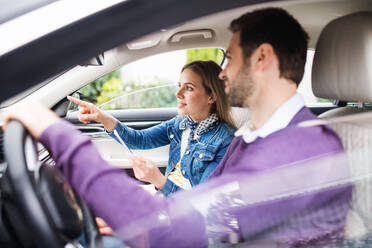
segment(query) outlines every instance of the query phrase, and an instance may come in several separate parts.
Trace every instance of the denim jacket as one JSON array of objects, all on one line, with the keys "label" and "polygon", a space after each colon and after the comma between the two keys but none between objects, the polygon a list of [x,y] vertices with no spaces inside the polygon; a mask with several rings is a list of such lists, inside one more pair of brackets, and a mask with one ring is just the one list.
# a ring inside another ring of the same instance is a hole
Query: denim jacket
[{"label": "denim jacket", "polygon": [[[192,186],[197,185],[205,180],[217,166],[223,157],[234,136],[234,129],[221,120],[216,126],[195,139],[189,138],[188,145],[180,163],[182,175],[189,180]],[[180,155],[182,131],[179,126],[182,120],[182,116],[177,116],[172,119],[150,128],[142,130],[135,130],[117,121],[116,131],[130,149],[150,149],[170,144],[169,157],[165,175],[167,178],[180,159]],[[167,179],[165,185],[160,191],[166,196],[181,189],[175,184],[171,180]],[[116,139],[113,133],[109,134]]]}]

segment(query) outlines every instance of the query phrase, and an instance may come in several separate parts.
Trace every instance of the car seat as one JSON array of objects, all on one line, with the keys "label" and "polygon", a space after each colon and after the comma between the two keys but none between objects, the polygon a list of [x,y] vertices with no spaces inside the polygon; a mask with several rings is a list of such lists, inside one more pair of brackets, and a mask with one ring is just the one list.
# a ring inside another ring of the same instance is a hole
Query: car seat
[{"label": "car seat", "polygon": [[315,96],[322,98],[337,100],[348,104],[345,106],[325,112],[320,117],[326,120],[340,136],[348,157],[351,174],[351,181],[353,181],[353,195],[345,229],[345,239],[350,240],[360,240],[372,234],[372,109],[369,105],[372,101],[372,12],[357,12],[331,21],[322,32],[317,43],[312,68],[312,88]]},{"label": "car seat", "polygon": [[250,112],[248,108],[232,107],[231,109],[231,113],[232,119],[238,129],[245,125],[249,122],[250,118]]}]

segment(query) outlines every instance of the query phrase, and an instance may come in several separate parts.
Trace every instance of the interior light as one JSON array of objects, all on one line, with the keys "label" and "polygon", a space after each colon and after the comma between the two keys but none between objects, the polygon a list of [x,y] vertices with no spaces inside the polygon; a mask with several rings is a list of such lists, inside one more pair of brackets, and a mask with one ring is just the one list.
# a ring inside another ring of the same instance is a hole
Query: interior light
[{"label": "interior light", "polygon": [[153,39],[151,40],[135,41],[127,44],[128,49],[133,50],[137,50],[147,48],[153,47],[160,43],[160,39]]}]

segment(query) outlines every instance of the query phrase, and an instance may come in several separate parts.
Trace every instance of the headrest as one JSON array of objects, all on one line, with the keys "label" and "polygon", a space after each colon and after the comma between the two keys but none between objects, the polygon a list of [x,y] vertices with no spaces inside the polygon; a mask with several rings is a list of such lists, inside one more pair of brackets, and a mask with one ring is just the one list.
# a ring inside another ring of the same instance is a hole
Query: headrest
[{"label": "headrest", "polygon": [[323,30],[317,43],[313,62],[312,73],[312,88],[315,95],[321,98],[339,100],[350,102],[372,102],[372,12],[360,12],[336,19],[330,22]]},{"label": "headrest", "polygon": [[240,128],[250,120],[250,112],[248,108],[232,107],[231,108],[231,112],[232,118],[237,128]]}]

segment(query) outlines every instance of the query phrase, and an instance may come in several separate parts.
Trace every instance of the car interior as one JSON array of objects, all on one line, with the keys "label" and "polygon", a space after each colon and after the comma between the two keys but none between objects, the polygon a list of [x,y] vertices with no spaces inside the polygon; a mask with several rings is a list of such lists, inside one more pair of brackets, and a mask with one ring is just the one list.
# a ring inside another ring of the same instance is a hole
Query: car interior
[{"label": "car interior", "polygon": [[[372,33],[372,2],[368,0],[313,0],[309,1],[276,1],[249,5],[212,14],[169,26],[103,52],[93,58],[93,62],[85,62],[54,75],[27,90],[0,103],[0,113],[15,103],[30,103],[37,101],[53,109],[63,118],[72,123],[81,131],[92,138],[104,159],[113,165],[126,170],[128,174],[133,176],[129,161],[121,150],[121,145],[106,134],[102,126],[97,123],[83,124],[78,121],[77,112],[68,111],[69,104],[66,98],[94,80],[135,61],[154,55],[172,51],[200,48],[217,48],[226,49],[232,34],[228,29],[229,22],[247,12],[258,8],[271,7],[280,7],[285,9],[297,19],[310,36],[309,50],[315,51],[312,67],[311,82],[312,91],[316,97],[333,100],[333,104],[308,104],[310,109],[334,128],[339,135],[346,150],[352,175],[351,180],[354,186],[352,200],[345,230],[346,241],[362,241],[372,233],[372,201],[371,197],[372,187],[370,157],[372,147],[370,142],[372,117],[371,113],[372,91],[372,75],[369,69],[372,53],[371,37]],[[136,129],[147,128],[172,118],[177,114],[176,108],[154,108],[152,109],[124,109],[107,111],[119,120]],[[76,236],[74,232],[81,231],[82,219],[70,212],[65,223],[57,210],[60,223],[60,230],[66,235]],[[163,170],[167,163],[169,146],[149,150],[133,152],[142,156],[152,158]],[[22,218],[15,213],[13,219],[6,218],[5,222],[14,221],[16,232],[29,233],[26,235],[7,234],[6,238],[0,229],[0,239],[22,239],[21,243],[27,244],[31,234],[22,229]],[[81,203],[85,219],[85,232],[93,244],[97,235],[90,211]],[[249,120],[249,113],[247,109],[234,108],[232,112],[236,123],[239,127]],[[50,164],[54,163],[44,148],[37,146],[36,152],[40,160]],[[46,230],[50,227],[45,224],[42,228],[52,237],[50,242],[62,242],[53,232]],[[45,177],[59,177],[51,172],[45,172]],[[69,228],[65,227],[68,218],[74,223]],[[42,216],[40,213],[30,211],[29,216]],[[5,163],[0,163],[2,173],[6,168]],[[4,162],[4,154],[0,153],[0,159]],[[10,223],[0,223],[1,228]],[[23,148],[19,148],[19,153],[23,153]],[[22,185],[22,189],[30,186]],[[49,208],[55,209],[56,205]],[[23,135],[20,140],[24,141]]]},{"label": "car interior", "polygon": [[[163,29],[104,52],[103,66],[77,66],[68,70],[53,78],[34,87],[31,92],[26,92],[25,95],[16,97],[19,102],[24,103],[35,101],[39,101],[64,115],[67,111],[66,102],[66,96],[72,94],[90,82],[108,73],[134,61],[154,55],[172,51],[196,48],[211,47],[226,49],[231,35],[227,27],[231,20],[244,13],[256,8],[270,6],[283,7],[293,14],[306,29],[310,36],[309,49],[314,51],[316,42],[323,27],[331,20],[339,16],[370,8],[368,0],[354,1],[352,5],[347,1],[281,2],[242,7],[199,18]],[[130,167],[127,160],[122,156],[121,148],[118,143],[104,134],[102,126],[95,124],[81,125],[77,118],[77,113],[67,113],[66,119],[76,124],[79,129],[93,137],[103,156],[112,164],[126,168]],[[121,121],[135,128],[145,128],[171,118],[176,115],[176,108],[169,109],[126,109],[107,111]],[[152,156],[159,166],[166,166],[168,148],[164,147],[153,150],[138,151],[134,152],[147,157]],[[341,106],[344,102],[337,102],[336,105],[328,104],[309,104],[310,109],[318,115],[325,111]],[[249,111],[234,108],[233,113],[238,124],[249,118]],[[3,108],[14,102],[14,98],[2,103]],[[308,9],[315,10],[310,13]],[[316,18],[313,17],[316,12]]]}]

